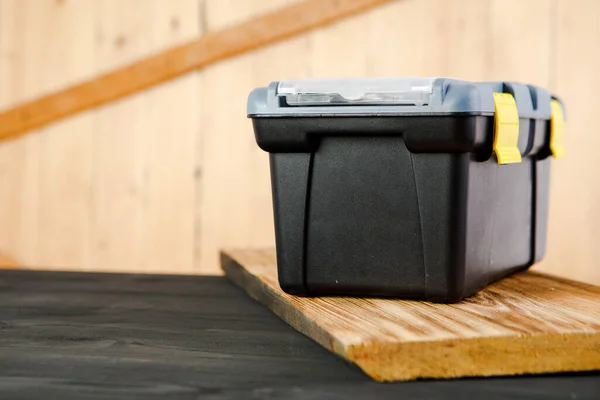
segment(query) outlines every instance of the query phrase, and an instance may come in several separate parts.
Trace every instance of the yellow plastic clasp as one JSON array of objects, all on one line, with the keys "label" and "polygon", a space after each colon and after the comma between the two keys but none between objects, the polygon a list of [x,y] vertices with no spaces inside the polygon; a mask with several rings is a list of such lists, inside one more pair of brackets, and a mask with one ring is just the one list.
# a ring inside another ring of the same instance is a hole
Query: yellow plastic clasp
[{"label": "yellow plastic clasp", "polygon": [[557,100],[553,99],[551,102],[551,107],[550,136],[550,149],[554,158],[564,158],[566,154],[564,144],[564,130],[565,126],[563,109],[561,103]]},{"label": "yellow plastic clasp", "polygon": [[493,149],[497,157],[499,164],[518,163],[522,161],[521,155],[518,148],[519,128],[519,118],[517,106],[514,98],[511,94],[505,93],[494,93],[495,121],[495,131],[494,136]]}]

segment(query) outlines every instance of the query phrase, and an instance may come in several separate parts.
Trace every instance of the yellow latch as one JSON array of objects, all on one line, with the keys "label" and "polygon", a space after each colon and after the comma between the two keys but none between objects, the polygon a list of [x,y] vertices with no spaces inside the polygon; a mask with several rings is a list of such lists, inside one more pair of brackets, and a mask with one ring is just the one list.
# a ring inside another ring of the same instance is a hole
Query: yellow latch
[{"label": "yellow latch", "polygon": [[495,128],[493,148],[498,160],[499,164],[519,163],[522,159],[518,148],[519,128],[519,118],[517,106],[514,98],[511,94],[505,93],[494,93],[495,119]]},{"label": "yellow latch", "polygon": [[561,103],[557,100],[551,100],[551,108],[550,137],[550,149],[552,153],[555,158],[561,158],[565,157],[564,138],[564,115]]}]

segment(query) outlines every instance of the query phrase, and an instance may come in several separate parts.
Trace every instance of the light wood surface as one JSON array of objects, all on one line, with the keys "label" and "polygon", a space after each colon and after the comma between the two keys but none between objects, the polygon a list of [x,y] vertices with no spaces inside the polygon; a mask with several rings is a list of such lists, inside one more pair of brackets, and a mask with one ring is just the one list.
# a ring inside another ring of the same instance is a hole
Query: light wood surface
[{"label": "light wood surface", "polygon": [[[190,273],[194,267],[194,216],[199,125],[198,114],[200,91],[198,73],[191,73],[167,85],[135,95],[94,112],[85,112],[11,141],[0,143],[0,251],[30,267],[51,269],[156,271]],[[57,2],[53,0],[0,0],[0,78],[0,107],[4,108],[58,89],[96,74],[124,66],[151,54],[199,37],[202,29],[198,22],[201,4],[196,0],[163,1],[159,0],[85,0],[74,2]]]},{"label": "light wood surface", "polygon": [[[91,205],[90,263],[85,265],[88,269],[121,270],[125,264],[130,271],[168,272],[167,263],[174,272],[191,273],[194,267],[194,216],[196,181],[194,173],[202,164],[197,158],[196,145],[200,128],[198,114],[201,91],[198,73],[193,72],[166,85],[132,95],[96,112]],[[172,1],[122,1],[104,0],[98,4],[98,29],[102,38],[96,49],[98,66],[102,71],[117,68],[150,54],[198,37],[205,28],[197,23],[202,9],[197,1],[182,0]]]},{"label": "light wood surface", "polygon": [[469,376],[509,375],[592,370],[600,368],[600,287],[588,285],[533,272],[522,272],[494,284],[471,298],[454,305],[435,304],[426,302],[376,298],[336,297],[302,298],[286,294],[278,286],[274,250],[230,250],[221,253],[222,267],[228,278],[295,328],[331,351],[357,365],[367,374],[377,381],[410,380],[420,378],[451,378]]},{"label": "light wood surface", "polygon": [[[37,250],[39,226],[38,222],[40,193],[40,135],[32,134],[10,143],[0,143],[0,252],[12,259],[17,259],[25,265],[37,265],[39,260]],[[51,83],[44,78],[43,67],[51,67],[52,60],[42,60],[41,39],[47,32],[42,29],[26,29],[32,26],[39,27],[51,25],[50,21],[43,22],[43,5],[23,2],[19,0],[0,0],[0,105],[2,109],[37,95],[46,90]],[[57,76],[54,85],[64,83]]]},{"label": "light wood surface", "polygon": [[[312,31],[218,62],[153,88],[60,121],[13,140],[0,142],[0,252],[28,266],[60,269],[184,273],[220,273],[217,249],[225,247],[261,247],[274,245],[268,155],[256,147],[251,124],[244,113],[248,91],[278,79],[309,77],[415,75],[448,76],[471,80],[515,80],[543,85],[562,97],[567,106],[566,159],[553,162],[547,256],[536,269],[600,285],[600,269],[594,264],[600,257],[600,246],[594,245],[600,235],[600,175],[595,156],[600,141],[593,128],[599,103],[600,37],[600,1],[589,0],[395,0]],[[0,110],[5,110],[131,64],[173,47],[197,41],[206,33],[227,30],[268,13],[276,13],[299,4],[299,0],[0,0]]]},{"label": "light wood surface", "polygon": [[[83,113],[53,125],[40,128],[36,133],[38,144],[38,185],[36,214],[37,219],[36,252],[35,257],[38,263],[43,263],[50,268],[65,268],[72,265],[88,265],[90,258],[89,242],[82,241],[81,237],[90,237],[91,194],[92,179],[94,115]],[[96,33],[94,10],[81,2],[66,2],[58,8],[51,2],[31,2],[26,5],[29,15],[39,21],[32,35],[34,39],[30,50],[37,53],[37,60],[31,65],[23,59],[24,66],[30,69],[32,80],[42,87],[44,92],[57,90],[62,84],[72,84],[82,77],[96,73],[95,46]],[[30,33],[31,25],[25,21],[21,34],[27,37]],[[49,20],[46,15],[54,15]]]},{"label": "light wood surface", "polygon": [[540,266],[545,270],[557,274],[573,276],[584,281],[600,285],[600,269],[597,264],[600,257],[600,169],[596,168],[597,150],[600,146],[600,136],[593,133],[600,105],[600,100],[595,95],[600,92],[600,23],[600,2],[593,0],[578,0],[576,8],[569,0],[559,0],[553,12],[555,47],[550,60],[552,64],[552,88],[566,103],[566,118],[565,145],[567,149],[567,157],[564,162],[554,163],[552,173],[548,247],[547,257]]}]

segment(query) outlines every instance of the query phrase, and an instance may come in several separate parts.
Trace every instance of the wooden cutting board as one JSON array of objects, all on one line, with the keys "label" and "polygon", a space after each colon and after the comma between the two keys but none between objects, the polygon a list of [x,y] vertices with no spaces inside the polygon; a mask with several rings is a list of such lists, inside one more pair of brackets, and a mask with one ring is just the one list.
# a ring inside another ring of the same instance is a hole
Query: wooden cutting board
[{"label": "wooden cutting board", "polygon": [[275,250],[229,250],[221,253],[222,268],[228,278],[296,329],[314,340],[332,352],[357,365],[376,381],[410,380],[420,378],[446,378],[579,371],[600,369],[600,287],[593,286],[530,271],[519,273],[494,284],[471,298],[453,305],[394,299],[346,297],[322,297],[310,298],[288,295],[280,289],[277,280]]}]

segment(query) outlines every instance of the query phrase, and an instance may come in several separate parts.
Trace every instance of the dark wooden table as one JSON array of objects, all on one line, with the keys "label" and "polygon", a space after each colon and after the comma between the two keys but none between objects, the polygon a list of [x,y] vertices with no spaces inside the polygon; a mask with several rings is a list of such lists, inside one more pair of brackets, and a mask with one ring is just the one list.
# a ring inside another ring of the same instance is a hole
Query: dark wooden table
[{"label": "dark wooden table", "polygon": [[88,399],[109,398],[144,399],[161,398],[194,399],[417,399],[465,398],[500,399],[600,399],[600,373],[483,379],[468,379],[441,381],[420,381],[392,384],[375,384],[356,368],[339,359],[294,330],[221,277],[201,277],[21,271],[0,271],[0,399]]}]

